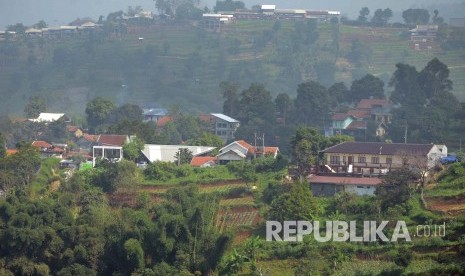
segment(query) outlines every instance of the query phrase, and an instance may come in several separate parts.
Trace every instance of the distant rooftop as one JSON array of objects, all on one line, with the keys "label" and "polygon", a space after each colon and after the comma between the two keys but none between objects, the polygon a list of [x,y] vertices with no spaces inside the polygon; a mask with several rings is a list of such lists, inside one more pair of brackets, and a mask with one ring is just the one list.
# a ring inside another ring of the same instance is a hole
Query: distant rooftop
[{"label": "distant rooftop", "polygon": [[218,118],[230,123],[239,123],[239,121],[228,116],[220,113],[211,113],[211,115]]}]

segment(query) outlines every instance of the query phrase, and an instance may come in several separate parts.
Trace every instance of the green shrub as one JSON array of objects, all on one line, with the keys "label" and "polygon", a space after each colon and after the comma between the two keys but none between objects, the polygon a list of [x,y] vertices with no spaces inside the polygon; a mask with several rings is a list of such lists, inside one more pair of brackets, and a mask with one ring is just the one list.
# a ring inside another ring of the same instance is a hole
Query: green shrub
[{"label": "green shrub", "polygon": [[437,261],[440,263],[445,264],[454,262],[456,257],[456,253],[454,252],[440,252],[437,257]]},{"label": "green shrub", "polygon": [[395,264],[396,264],[403,267],[407,267],[411,261],[413,257],[413,256],[412,252],[408,249],[402,247],[398,250],[398,254],[397,255],[394,259]]},{"label": "green shrub", "polygon": [[145,177],[152,180],[158,180],[165,181],[170,179],[174,177],[175,175],[176,168],[174,164],[175,163],[167,162],[161,162],[157,161],[152,163],[148,165],[144,172]]},{"label": "green shrub", "polygon": [[249,193],[249,191],[247,187],[237,187],[230,189],[225,196],[228,197],[235,198],[240,197],[244,195]]},{"label": "green shrub", "polygon": [[183,165],[182,165],[175,168],[175,173],[176,177],[186,177],[192,174],[193,171],[191,165],[187,164]]}]

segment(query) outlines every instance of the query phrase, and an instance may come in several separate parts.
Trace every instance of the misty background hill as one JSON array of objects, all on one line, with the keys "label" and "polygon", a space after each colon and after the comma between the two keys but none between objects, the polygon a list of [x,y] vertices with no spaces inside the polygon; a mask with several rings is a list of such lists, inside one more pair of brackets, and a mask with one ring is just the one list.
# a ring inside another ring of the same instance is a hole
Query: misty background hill
[{"label": "misty background hill", "polygon": [[[96,19],[101,15],[106,16],[108,13],[119,10],[126,10],[128,6],[140,6],[145,9],[155,11],[155,2],[151,0],[39,0],[0,0],[0,29],[5,29],[7,25],[14,24],[20,22],[26,25],[30,25],[42,20],[46,21],[50,26],[67,24],[77,18],[90,17]],[[287,1],[271,1],[245,0],[246,8],[256,4],[275,4],[281,8],[327,9],[332,10],[340,10],[342,14],[352,18],[356,17],[361,7],[367,7],[373,11],[378,8],[390,8],[394,13],[393,21],[401,20],[401,11],[414,7],[419,8],[425,8],[431,10],[438,9],[447,22],[450,17],[462,17],[465,11],[465,1],[455,0],[443,0],[439,1],[429,0],[392,0],[387,2],[380,0],[336,0],[314,1],[295,0]],[[201,0],[200,7],[207,6],[211,9],[215,4],[216,0]]]}]

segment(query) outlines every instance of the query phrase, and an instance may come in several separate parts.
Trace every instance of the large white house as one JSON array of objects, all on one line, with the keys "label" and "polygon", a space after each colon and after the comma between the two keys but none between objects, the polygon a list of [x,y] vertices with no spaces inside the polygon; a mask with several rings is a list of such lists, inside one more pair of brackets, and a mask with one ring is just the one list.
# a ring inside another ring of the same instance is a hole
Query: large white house
[{"label": "large white house", "polygon": [[180,149],[187,149],[195,156],[205,155],[215,149],[215,147],[196,146],[176,145],[164,145],[146,144],[142,152],[143,155],[147,160],[149,162],[161,161],[166,162],[176,162],[176,155]]}]

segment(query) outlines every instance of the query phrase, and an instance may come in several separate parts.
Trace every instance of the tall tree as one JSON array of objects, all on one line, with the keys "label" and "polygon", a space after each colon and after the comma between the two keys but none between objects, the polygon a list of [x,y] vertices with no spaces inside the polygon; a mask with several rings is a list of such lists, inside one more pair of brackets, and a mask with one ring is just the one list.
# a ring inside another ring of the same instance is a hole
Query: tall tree
[{"label": "tall tree", "polygon": [[418,82],[418,73],[415,67],[407,64],[399,63],[396,66],[396,70],[393,74],[388,86],[395,88],[394,89],[390,96],[390,100],[394,103],[409,106],[423,106],[425,103],[425,95]]},{"label": "tall tree", "polygon": [[201,132],[203,133],[199,136],[194,138],[187,141],[186,140],[186,144],[196,146],[208,146],[217,147],[219,150],[224,144],[220,137],[217,136],[210,132]]},{"label": "tall tree", "polygon": [[329,122],[328,115],[329,117],[329,110],[331,105],[331,101],[327,91],[325,87],[314,81],[299,84],[297,91],[297,96],[295,100],[296,123],[301,124],[317,126],[323,127],[327,123]]},{"label": "tall tree", "polygon": [[286,123],[286,119],[290,113],[290,110],[291,112],[293,106],[292,101],[287,93],[281,93],[276,96],[276,97],[274,102],[277,110],[282,118],[284,126]]},{"label": "tall tree", "polygon": [[297,21],[294,26],[295,30],[295,37],[294,39],[300,42],[305,45],[311,45],[317,41],[319,37],[318,26],[318,22],[315,20],[307,20],[303,21]]},{"label": "tall tree", "polygon": [[26,117],[29,118],[36,118],[38,117],[40,113],[45,112],[47,108],[45,99],[41,96],[30,96],[26,105],[24,108],[24,112]]},{"label": "tall tree", "polygon": [[41,20],[32,26],[35,28],[38,29],[43,29],[48,27],[47,23],[43,20]]},{"label": "tall tree", "polygon": [[346,57],[353,63],[358,64],[356,65],[361,65],[364,63],[369,63],[373,52],[371,48],[365,43],[364,43],[358,39],[354,39],[351,44],[351,50],[347,53]]},{"label": "tall tree", "polygon": [[217,0],[215,5],[214,10],[215,13],[219,11],[235,11],[238,9],[244,9],[245,7],[245,6],[244,2],[240,1],[227,0],[221,1]]},{"label": "tall tree", "polygon": [[198,0],[154,0],[156,3],[156,7],[162,15],[163,14],[164,14],[172,16],[176,16],[176,14],[178,10],[178,8],[184,5],[190,5],[194,6],[198,5],[200,1]]},{"label": "tall tree", "polygon": [[358,19],[359,22],[363,22],[363,23],[367,22],[368,18],[366,17],[369,15],[370,11],[368,7],[364,7],[360,10],[359,14]]},{"label": "tall tree", "polygon": [[328,88],[328,93],[332,101],[333,108],[334,107],[338,105],[343,102],[349,102],[350,100],[349,90],[345,84],[344,82],[339,82],[334,84]]},{"label": "tall tree", "polygon": [[112,113],[115,108],[114,103],[110,100],[101,97],[97,97],[92,100],[88,102],[85,110],[87,117],[87,121],[89,126],[93,131],[107,120],[108,116]]},{"label": "tall tree", "polygon": [[0,158],[2,158],[6,156],[6,143],[4,139],[3,135],[0,131]]},{"label": "tall tree", "polygon": [[316,164],[317,156],[319,151],[324,148],[326,143],[325,138],[316,128],[300,127],[296,129],[295,133],[292,137],[290,142],[293,161],[297,166],[300,176],[306,176],[309,171],[311,166]]},{"label": "tall tree", "polygon": [[220,91],[222,95],[223,99],[225,99],[223,106],[223,112],[224,114],[229,116],[234,117],[236,116],[239,110],[239,101],[238,88],[237,84],[228,82],[224,81],[220,83]]},{"label": "tall tree", "polygon": [[371,98],[381,99],[385,98],[384,91],[384,82],[380,79],[370,74],[366,74],[363,78],[353,81],[350,89],[350,93],[353,101],[357,102],[362,99],[366,99]]},{"label": "tall tree", "polygon": [[189,115],[183,115],[178,118],[178,119],[174,121],[176,128],[180,135],[183,142],[200,136],[201,132],[202,132],[201,123],[198,117]]},{"label": "tall tree", "polygon": [[449,70],[447,66],[436,58],[433,58],[419,74],[418,78],[418,82],[424,92],[427,99],[430,99],[437,96],[441,97],[452,90],[452,82],[449,78]]},{"label": "tall tree", "polygon": [[13,25],[8,25],[6,29],[6,31],[10,31],[15,32],[19,34],[24,34],[27,28],[23,23],[17,23]]},{"label": "tall tree", "polygon": [[389,172],[383,180],[382,185],[378,187],[375,193],[377,196],[381,206],[382,210],[386,210],[389,207],[406,202],[412,195],[413,188],[410,186],[417,177],[412,171],[406,168],[402,169],[397,171],[393,171]]},{"label": "tall tree", "polygon": [[176,160],[175,162],[179,165],[188,164],[190,163],[193,157],[193,154],[189,149],[185,148],[179,148],[179,150],[176,154],[175,156]]},{"label": "tall tree", "polygon": [[270,124],[274,122],[274,116],[275,110],[271,95],[271,93],[261,84],[251,84],[249,88],[243,91],[241,95],[239,119],[240,119],[241,123],[248,124],[252,122],[259,123],[256,127],[263,127]]},{"label": "tall tree", "polygon": [[392,10],[388,8],[387,8],[383,10],[381,9],[377,9],[374,14],[371,20],[372,23],[376,25],[382,26],[387,24],[388,20],[393,16]]},{"label": "tall tree", "polygon": [[134,161],[141,155],[141,152],[144,148],[144,142],[140,139],[136,137],[129,142],[124,144],[123,147],[123,157],[129,160]]},{"label": "tall tree", "polygon": [[410,9],[403,11],[402,16],[406,24],[411,25],[423,25],[428,24],[430,17],[429,11],[425,9]]},{"label": "tall tree", "polygon": [[122,122],[123,121],[128,121],[134,123],[141,122],[143,119],[143,110],[137,105],[128,103],[113,109],[106,120],[107,123],[113,124],[117,124]]}]

